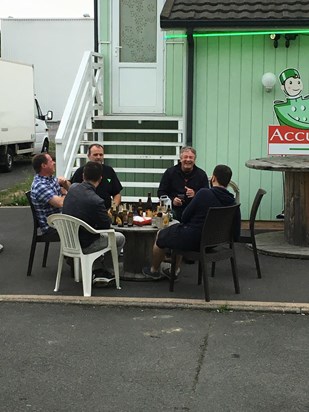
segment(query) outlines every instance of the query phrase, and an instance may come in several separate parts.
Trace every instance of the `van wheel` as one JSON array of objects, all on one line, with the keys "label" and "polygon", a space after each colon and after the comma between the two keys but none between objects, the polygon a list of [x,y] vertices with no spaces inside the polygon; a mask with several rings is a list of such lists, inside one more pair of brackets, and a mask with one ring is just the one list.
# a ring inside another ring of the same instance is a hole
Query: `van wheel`
[{"label": "van wheel", "polygon": [[47,153],[49,149],[49,141],[46,139],[45,138],[43,145],[41,153]]},{"label": "van wheel", "polygon": [[2,168],[3,171],[6,172],[11,172],[13,167],[13,153],[11,149],[8,149],[6,154],[5,157],[5,162]]}]

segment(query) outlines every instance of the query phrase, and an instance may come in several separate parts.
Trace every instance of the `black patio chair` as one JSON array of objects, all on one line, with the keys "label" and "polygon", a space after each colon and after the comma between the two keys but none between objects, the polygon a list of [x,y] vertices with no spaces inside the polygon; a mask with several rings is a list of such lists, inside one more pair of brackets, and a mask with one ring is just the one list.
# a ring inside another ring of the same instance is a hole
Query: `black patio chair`
[{"label": "black patio chair", "polygon": [[261,201],[263,197],[267,192],[263,189],[259,188],[261,189],[258,189],[251,207],[250,216],[249,226],[250,234],[249,236],[245,236],[242,232],[239,241],[241,243],[251,244],[252,246],[257,273],[258,278],[262,278],[261,273],[260,266],[257,249],[256,245],[255,232],[255,221],[258,209],[260,205]]},{"label": "black patio chair", "polygon": [[199,262],[198,269],[198,285],[203,278],[205,301],[210,302],[209,286],[207,272],[207,263],[230,259],[233,278],[234,283],[235,293],[239,294],[240,292],[233,238],[234,234],[233,232],[235,216],[239,209],[239,203],[233,206],[209,208],[208,213],[205,219],[203,226],[199,251],[172,250],[171,278],[169,287],[171,292],[174,290],[175,271],[176,261],[176,257],[180,255],[187,259]]},{"label": "black patio chair", "polygon": [[[255,221],[258,209],[260,205],[261,201],[263,197],[267,192],[263,189],[258,189],[252,204],[250,214],[249,227],[250,235],[244,235],[244,231],[241,232],[239,240],[236,242],[240,243],[251,244],[254,257],[257,273],[258,278],[262,278],[261,273],[260,266],[257,249],[256,245],[255,232]],[[212,278],[215,274],[215,262],[212,267]]]},{"label": "black patio chair", "polygon": [[31,209],[33,221],[33,232],[31,246],[29,259],[27,272],[27,276],[31,276],[32,269],[35,252],[37,243],[45,243],[44,252],[43,256],[42,267],[46,267],[47,257],[48,256],[49,244],[51,242],[60,242],[59,237],[57,232],[50,234],[38,234],[39,225],[36,214],[31,198],[31,193],[32,192],[28,191],[25,193]]}]

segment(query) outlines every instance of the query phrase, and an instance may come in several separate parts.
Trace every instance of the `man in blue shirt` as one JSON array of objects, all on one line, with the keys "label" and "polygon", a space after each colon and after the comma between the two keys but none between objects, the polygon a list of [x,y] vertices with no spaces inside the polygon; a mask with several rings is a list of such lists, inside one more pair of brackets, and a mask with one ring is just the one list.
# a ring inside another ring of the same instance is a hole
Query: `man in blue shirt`
[{"label": "man in blue shirt", "polygon": [[57,213],[61,213],[61,209],[63,205],[64,198],[70,185],[69,181],[62,177],[57,178],[53,176],[55,169],[55,163],[49,154],[44,153],[34,156],[32,163],[34,169],[36,173],[31,188],[31,199],[34,206],[41,231],[44,234],[53,233],[57,233],[55,229],[51,228],[47,223],[47,217],[52,214]]}]

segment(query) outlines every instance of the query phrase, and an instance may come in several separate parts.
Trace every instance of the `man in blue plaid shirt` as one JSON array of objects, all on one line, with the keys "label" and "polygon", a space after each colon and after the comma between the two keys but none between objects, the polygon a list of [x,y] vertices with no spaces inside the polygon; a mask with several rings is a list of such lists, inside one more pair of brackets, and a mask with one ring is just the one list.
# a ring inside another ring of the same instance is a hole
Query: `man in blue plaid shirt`
[{"label": "man in blue plaid shirt", "polygon": [[61,209],[63,205],[64,198],[70,185],[69,181],[62,177],[57,178],[53,176],[55,169],[55,163],[49,154],[44,153],[34,156],[32,163],[34,169],[36,173],[31,188],[31,199],[35,209],[40,228],[43,234],[46,234],[56,232],[56,230],[50,227],[47,223],[47,217],[52,214],[57,213],[61,213]]}]

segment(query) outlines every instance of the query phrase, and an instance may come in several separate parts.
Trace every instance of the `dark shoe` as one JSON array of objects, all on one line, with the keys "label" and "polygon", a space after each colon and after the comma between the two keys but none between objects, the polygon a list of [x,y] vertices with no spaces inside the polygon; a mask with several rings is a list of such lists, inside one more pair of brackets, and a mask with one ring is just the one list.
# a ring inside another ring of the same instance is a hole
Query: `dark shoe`
[{"label": "dark shoe", "polygon": [[142,270],[143,275],[147,278],[155,280],[158,280],[162,279],[162,276],[160,272],[151,272],[151,268],[149,267],[144,267]]},{"label": "dark shoe", "polygon": [[283,210],[280,214],[276,215],[276,219],[284,219],[284,212]]},{"label": "dark shoe", "polygon": [[0,244],[0,254],[2,252],[4,248],[2,244]]},{"label": "dark shoe", "polygon": [[[170,280],[171,278],[171,268],[169,267],[167,267],[163,269],[161,273],[167,278]],[[180,269],[179,267],[176,271],[175,275],[174,282],[177,282],[179,279],[178,274],[179,276],[180,270]]]}]

